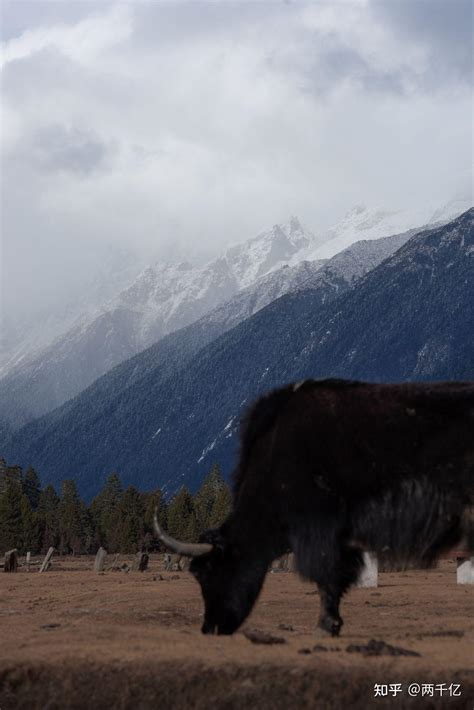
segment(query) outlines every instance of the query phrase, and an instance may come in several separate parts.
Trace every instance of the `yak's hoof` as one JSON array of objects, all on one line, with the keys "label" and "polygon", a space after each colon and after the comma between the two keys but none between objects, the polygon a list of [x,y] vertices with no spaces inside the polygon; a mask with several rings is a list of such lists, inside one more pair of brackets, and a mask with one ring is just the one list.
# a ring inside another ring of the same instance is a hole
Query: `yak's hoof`
[{"label": "yak's hoof", "polygon": [[336,618],[327,616],[320,619],[319,625],[321,629],[335,637],[339,636],[343,623],[342,618]]}]

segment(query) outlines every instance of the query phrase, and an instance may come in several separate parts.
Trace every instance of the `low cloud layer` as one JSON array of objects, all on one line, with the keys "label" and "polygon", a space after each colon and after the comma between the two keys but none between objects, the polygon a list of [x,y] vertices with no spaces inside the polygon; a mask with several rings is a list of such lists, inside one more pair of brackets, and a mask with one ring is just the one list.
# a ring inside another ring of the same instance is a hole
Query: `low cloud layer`
[{"label": "low cloud layer", "polygon": [[316,232],[335,221],[356,202],[406,208],[444,201],[471,188],[471,2],[462,0],[393,2],[355,0],[351,2],[273,3],[238,2],[184,3],[3,2],[2,224],[5,311],[14,315],[32,308],[31,303],[51,308],[56,300],[79,289],[111,244],[167,259],[211,254],[295,213]]}]

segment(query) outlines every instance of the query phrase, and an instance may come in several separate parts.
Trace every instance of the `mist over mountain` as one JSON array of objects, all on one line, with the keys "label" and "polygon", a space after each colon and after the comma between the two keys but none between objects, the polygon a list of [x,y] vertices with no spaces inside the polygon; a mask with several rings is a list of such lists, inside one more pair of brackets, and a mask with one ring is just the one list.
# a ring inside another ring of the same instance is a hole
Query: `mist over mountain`
[{"label": "mist over mountain", "polygon": [[[170,265],[160,263],[147,267],[128,285],[105,304],[91,309],[90,304],[101,302],[101,295],[116,292],[119,283],[127,283],[137,267],[136,261],[126,252],[112,252],[111,260],[102,267],[103,286],[96,277],[82,300],[45,322],[35,323],[4,370],[0,385],[0,433],[4,436],[30,420],[48,412],[76,395],[117,364],[140,352],[166,335],[194,322],[220,304],[235,299],[227,308],[236,313],[233,325],[252,314],[275,298],[292,289],[304,275],[317,269],[322,260],[313,258],[313,254],[332,234],[316,237],[301,225],[295,216],[286,224],[276,225],[252,239],[232,247],[202,268],[185,262]],[[337,229],[340,238],[353,242],[353,235],[374,237],[374,229],[367,231],[363,224],[369,218],[358,213],[357,219],[346,220]],[[64,329],[73,320],[73,325],[47,345],[48,335]],[[384,217],[377,218],[377,231],[384,233]],[[297,270],[275,275],[288,264]],[[395,223],[391,217],[385,228],[389,230]],[[301,272],[296,268],[310,260],[312,266],[303,266]],[[39,337],[35,338],[40,325],[44,325]],[[76,317],[82,304],[85,313]],[[411,220],[419,219],[419,214],[413,214]]]},{"label": "mist over mountain", "polygon": [[386,235],[401,233],[413,228],[432,227],[439,226],[450,221],[471,207],[471,202],[461,195],[453,198],[441,206],[428,205],[410,210],[392,210],[380,207],[368,207],[364,205],[357,205],[348,211],[341,221],[325,232],[323,243],[311,251],[307,256],[311,259],[328,258],[346,248],[353,242],[363,239],[367,240],[378,239]]},{"label": "mist over mountain", "polygon": [[[42,307],[35,303],[31,303],[28,314],[10,314],[6,309],[1,313],[0,332],[0,377],[4,377],[11,371],[20,369],[30,362],[59,337],[71,328],[78,319],[92,318],[98,306],[117,296],[124,288],[135,279],[144,266],[143,261],[134,249],[111,247],[104,250],[92,273],[82,281],[80,291],[74,289],[68,298],[56,299],[54,307],[50,304]],[[23,282],[19,288],[28,291],[28,284]]]},{"label": "mist over mountain", "polygon": [[[199,319],[203,315],[234,295],[285,264],[291,259],[298,263],[304,250],[314,247],[319,242],[309,231],[304,229],[295,217],[286,224],[278,225],[254,238],[236,246],[202,267],[193,267],[190,263],[159,264],[145,268],[129,285],[131,275],[136,269],[136,264],[131,257],[127,267],[127,254],[118,262],[116,252],[111,262],[104,265],[102,271],[103,285],[96,277],[87,290],[87,296],[77,303],[70,305],[48,320],[35,323],[17,345],[3,369],[3,377],[0,381],[0,419],[4,432],[51,410],[77,394],[114,366],[141,351],[164,336]],[[126,288],[117,293],[119,284],[125,284]],[[104,301],[104,296],[111,294],[115,297]],[[52,337],[62,330],[66,330],[58,338]],[[47,345],[49,333],[53,341]]]},{"label": "mist over mountain", "polygon": [[[165,337],[141,357],[130,360],[133,372],[144,374],[146,361],[153,369],[158,382],[169,376],[169,371],[183,366],[189,357],[201,347],[250,316],[283,294],[304,287],[319,289],[322,303],[340,293],[358,278],[379,263],[409,238],[411,232],[371,242],[359,242],[327,261],[304,261],[293,267],[285,266],[262,277],[253,285],[243,289],[228,301],[217,307],[193,324],[171,335]],[[92,360],[106,361],[108,341],[104,343],[101,337],[105,319],[111,316],[107,313],[95,322],[94,338],[82,340],[82,331],[78,330],[78,338],[66,338],[64,354],[57,346],[63,343],[62,338],[50,352],[48,358],[39,358],[39,367],[35,361],[32,368],[24,367],[0,381],[0,394],[3,416],[0,420],[4,438],[16,428],[35,416],[31,414],[36,406],[36,417],[54,408],[54,401],[60,397],[61,391],[58,386],[64,377],[66,391],[75,383],[79,387],[78,378],[87,362],[81,362],[84,345],[90,349],[89,355]],[[120,372],[128,373],[130,369],[126,362]],[[116,371],[111,378],[115,380],[118,375]],[[124,308],[121,312],[125,317],[127,312]],[[92,379],[92,374],[88,370],[88,377]],[[127,381],[129,374],[123,374]]]},{"label": "mist over mountain", "polygon": [[189,324],[268,274],[286,265],[294,266],[304,261],[320,261],[339,252],[356,241],[374,239],[443,221],[462,210],[466,200],[459,198],[435,210],[433,206],[401,211],[356,206],[336,225],[316,237],[293,216],[286,224],[278,225],[230,248],[203,266],[196,266],[184,261],[170,264],[159,262],[143,267],[143,256],[131,249],[108,248],[80,293],[43,313],[32,307],[30,317],[13,319],[3,314],[0,343],[0,379],[6,379],[3,388],[3,404],[0,417],[13,428],[52,409],[78,393],[118,363],[141,351],[165,335]]},{"label": "mist over mountain", "polygon": [[118,469],[125,480],[143,488],[164,485],[170,493],[184,483],[195,487],[214,460],[221,463],[228,474],[234,460],[237,423],[243,408],[258,394],[283,382],[308,377],[338,376],[381,381],[463,379],[474,377],[474,329],[472,303],[474,296],[474,274],[472,263],[474,250],[473,209],[448,224],[416,234],[385,260],[345,289],[332,288],[336,298],[327,296],[328,263],[316,271],[313,282],[274,301],[227,332],[206,343],[206,324],[190,326],[196,343],[187,332],[188,351],[177,364],[173,362],[173,344],[183,353],[187,350],[178,342],[184,332],[176,333],[111,372],[69,403],[18,431],[7,447],[7,457],[24,465],[34,462],[46,482],[58,482],[67,473],[75,477],[84,495],[93,495],[109,470]]}]

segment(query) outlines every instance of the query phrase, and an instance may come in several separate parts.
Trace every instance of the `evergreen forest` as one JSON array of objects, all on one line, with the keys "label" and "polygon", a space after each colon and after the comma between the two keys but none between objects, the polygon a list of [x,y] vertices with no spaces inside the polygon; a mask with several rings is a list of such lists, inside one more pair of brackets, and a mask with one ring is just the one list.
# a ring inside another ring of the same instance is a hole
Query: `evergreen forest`
[{"label": "evergreen forest", "polygon": [[124,488],[117,473],[111,473],[99,493],[88,505],[80,498],[74,479],[63,480],[59,492],[51,484],[43,487],[35,469],[31,467],[24,471],[18,466],[8,466],[4,459],[0,459],[0,554],[16,547],[20,555],[29,551],[33,554],[45,553],[51,545],[61,554],[94,554],[101,545],[109,552],[129,554],[139,551],[155,551],[161,548],[153,532],[153,516],[156,507],[160,524],[173,536],[185,541],[196,542],[203,531],[220,525],[229,513],[231,505],[231,492],[223,479],[218,465],[213,466],[194,496],[184,486],[168,501],[160,489],[142,493],[133,486]]}]

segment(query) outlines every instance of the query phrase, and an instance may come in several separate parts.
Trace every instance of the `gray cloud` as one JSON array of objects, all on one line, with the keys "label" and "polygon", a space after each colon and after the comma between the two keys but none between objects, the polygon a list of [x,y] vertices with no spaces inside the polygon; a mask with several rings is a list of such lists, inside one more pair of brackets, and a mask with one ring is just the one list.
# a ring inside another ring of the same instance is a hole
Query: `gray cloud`
[{"label": "gray cloud", "polygon": [[107,158],[111,153],[111,147],[102,142],[91,134],[75,128],[58,125],[51,125],[43,128],[34,133],[30,143],[27,147],[29,158],[35,161],[39,169],[49,171],[61,170],[86,175],[99,168],[105,164]]},{"label": "gray cloud", "polygon": [[3,114],[2,139],[4,276],[6,308],[13,314],[39,303],[52,307],[56,299],[81,287],[109,245],[130,247],[146,255],[169,259],[209,255],[295,213],[317,232],[336,220],[356,202],[381,203],[389,207],[408,207],[450,199],[454,184],[470,185],[471,106],[469,54],[472,48],[469,18],[470,4],[460,0],[284,3],[244,2],[134,3],[40,2],[3,2],[4,64],[2,72]]},{"label": "gray cloud", "polygon": [[431,87],[450,81],[472,84],[473,73],[472,46],[473,14],[473,3],[469,0],[415,0],[411,2],[395,2],[391,0],[372,0],[371,8],[376,18],[390,27],[392,32],[409,40],[424,45],[428,50],[430,59],[426,74]]},{"label": "gray cloud", "polygon": [[77,22],[92,10],[92,2],[85,0],[78,2],[67,2],[67,0],[20,0],[3,0],[0,6],[1,20],[1,39],[5,41],[19,36],[24,32],[34,27],[70,22]]},{"label": "gray cloud", "polygon": [[395,69],[390,71],[381,71],[376,66],[372,66],[360,53],[353,49],[342,45],[333,45],[326,48],[317,59],[306,75],[305,89],[323,97],[339,89],[342,82],[350,81],[361,90],[368,93],[405,94],[406,90],[407,79],[411,78],[409,84],[413,83],[413,77],[410,72]]}]

